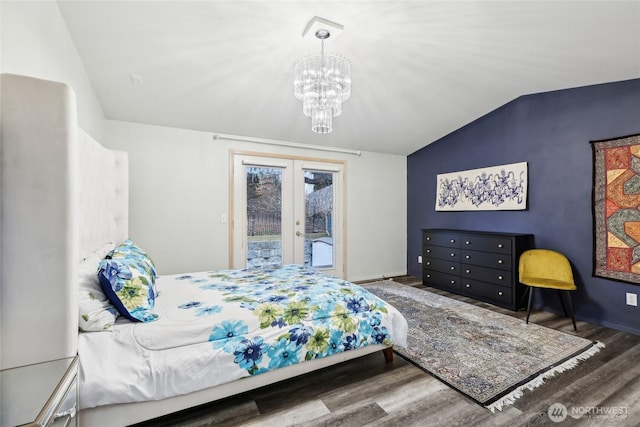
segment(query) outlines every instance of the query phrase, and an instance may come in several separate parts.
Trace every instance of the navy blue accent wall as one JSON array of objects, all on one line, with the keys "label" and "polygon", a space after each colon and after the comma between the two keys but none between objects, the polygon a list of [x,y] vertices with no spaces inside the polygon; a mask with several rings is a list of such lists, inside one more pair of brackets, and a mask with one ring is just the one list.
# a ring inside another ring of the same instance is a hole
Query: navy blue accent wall
[{"label": "navy blue accent wall", "polygon": [[[534,234],[536,247],[553,249],[564,253],[571,261],[578,290],[572,294],[577,319],[640,335],[640,307],[626,306],[626,292],[640,293],[640,286],[593,277],[592,169],[593,165],[590,141],[606,139],[640,133],[640,79],[522,96],[408,156],[407,162],[408,196],[408,274],[421,277],[421,264],[416,263],[421,251],[421,228],[442,228],[529,233]],[[435,212],[436,174],[513,163],[528,161],[528,209],[521,211]],[[552,292],[536,292],[537,306],[552,312],[563,313],[557,294]]]}]

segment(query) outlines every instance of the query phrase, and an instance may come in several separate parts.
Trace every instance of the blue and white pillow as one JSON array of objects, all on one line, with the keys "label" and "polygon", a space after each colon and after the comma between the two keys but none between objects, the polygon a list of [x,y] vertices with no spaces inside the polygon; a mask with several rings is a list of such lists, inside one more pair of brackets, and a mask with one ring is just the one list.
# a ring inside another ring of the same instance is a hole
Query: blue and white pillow
[{"label": "blue and white pillow", "polygon": [[155,289],[155,267],[148,255],[129,240],[108,253],[105,259],[100,262],[98,269],[98,276],[102,290],[121,315],[133,321],[148,322],[157,320],[158,316],[153,311],[157,293]]},{"label": "blue and white pillow", "polygon": [[132,240],[128,239],[107,254],[106,259],[117,259],[127,258],[130,265],[133,264],[138,271],[144,271],[152,280],[152,285],[155,298],[157,295],[157,291],[155,285],[155,279],[158,277],[154,262],[152,260],[146,252],[138,246],[132,241]]}]

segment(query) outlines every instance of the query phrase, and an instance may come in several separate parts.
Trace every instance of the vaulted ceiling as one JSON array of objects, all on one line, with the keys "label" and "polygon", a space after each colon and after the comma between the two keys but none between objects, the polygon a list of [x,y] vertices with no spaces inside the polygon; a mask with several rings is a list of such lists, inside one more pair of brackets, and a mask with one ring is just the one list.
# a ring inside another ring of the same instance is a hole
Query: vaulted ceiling
[{"label": "vaulted ceiling", "polygon": [[[278,140],[407,155],[521,95],[640,77],[640,1],[276,1],[58,1],[59,6],[107,116],[111,119]],[[301,37],[306,25],[315,15],[345,26],[339,37],[326,41],[326,50],[348,58],[352,67],[352,94],[329,135],[313,134],[309,117],[303,116],[301,102],[293,96],[293,65],[298,58],[320,51],[317,39]]]}]

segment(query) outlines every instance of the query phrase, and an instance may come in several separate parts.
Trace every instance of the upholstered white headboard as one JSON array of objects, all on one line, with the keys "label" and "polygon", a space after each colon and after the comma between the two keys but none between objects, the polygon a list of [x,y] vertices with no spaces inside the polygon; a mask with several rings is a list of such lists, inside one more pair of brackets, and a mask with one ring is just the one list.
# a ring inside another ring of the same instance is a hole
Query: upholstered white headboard
[{"label": "upholstered white headboard", "polygon": [[126,153],[106,149],[78,128],[75,95],[72,89],[65,84],[23,76],[3,74],[1,82],[1,177],[0,282],[0,365],[2,369],[71,356],[77,353],[78,317],[77,294],[77,266],[84,255],[110,242],[119,243],[128,237],[128,162]]},{"label": "upholstered white headboard", "polygon": [[119,244],[128,237],[128,160],[127,153],[108,149],[102,146],[84,131],[79,129],[79,213],[78,217],[79,259],[86,257],[89,252],[103,247],[107,243]]}]

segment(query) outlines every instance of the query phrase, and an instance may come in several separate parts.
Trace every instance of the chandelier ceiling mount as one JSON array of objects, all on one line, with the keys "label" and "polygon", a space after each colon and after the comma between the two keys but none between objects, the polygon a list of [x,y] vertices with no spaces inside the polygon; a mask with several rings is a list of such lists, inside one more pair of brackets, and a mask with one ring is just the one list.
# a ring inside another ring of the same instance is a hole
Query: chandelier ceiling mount
[{"label": "chandelier ceiling mount", "polygon": [[303,33],[303,38],[314,30],[313,35],[322,42],[320,54],[316,54],[305,57],[297,61],[294,67],[294,95],[303,102],[303,113],[312,118],[312,131],[323,134],[331,132],[333,128],[332,119],[340,115],[342,111],[342,103],[350,97],[351,89],[350,63],[343,57],[332,54],[326,54],[324,50],[324,43],[331,35],[331,31],[327,28],[333,28],[340,31],[344,28],[340,25],[322,18],[316,17],[309,22]]}]

